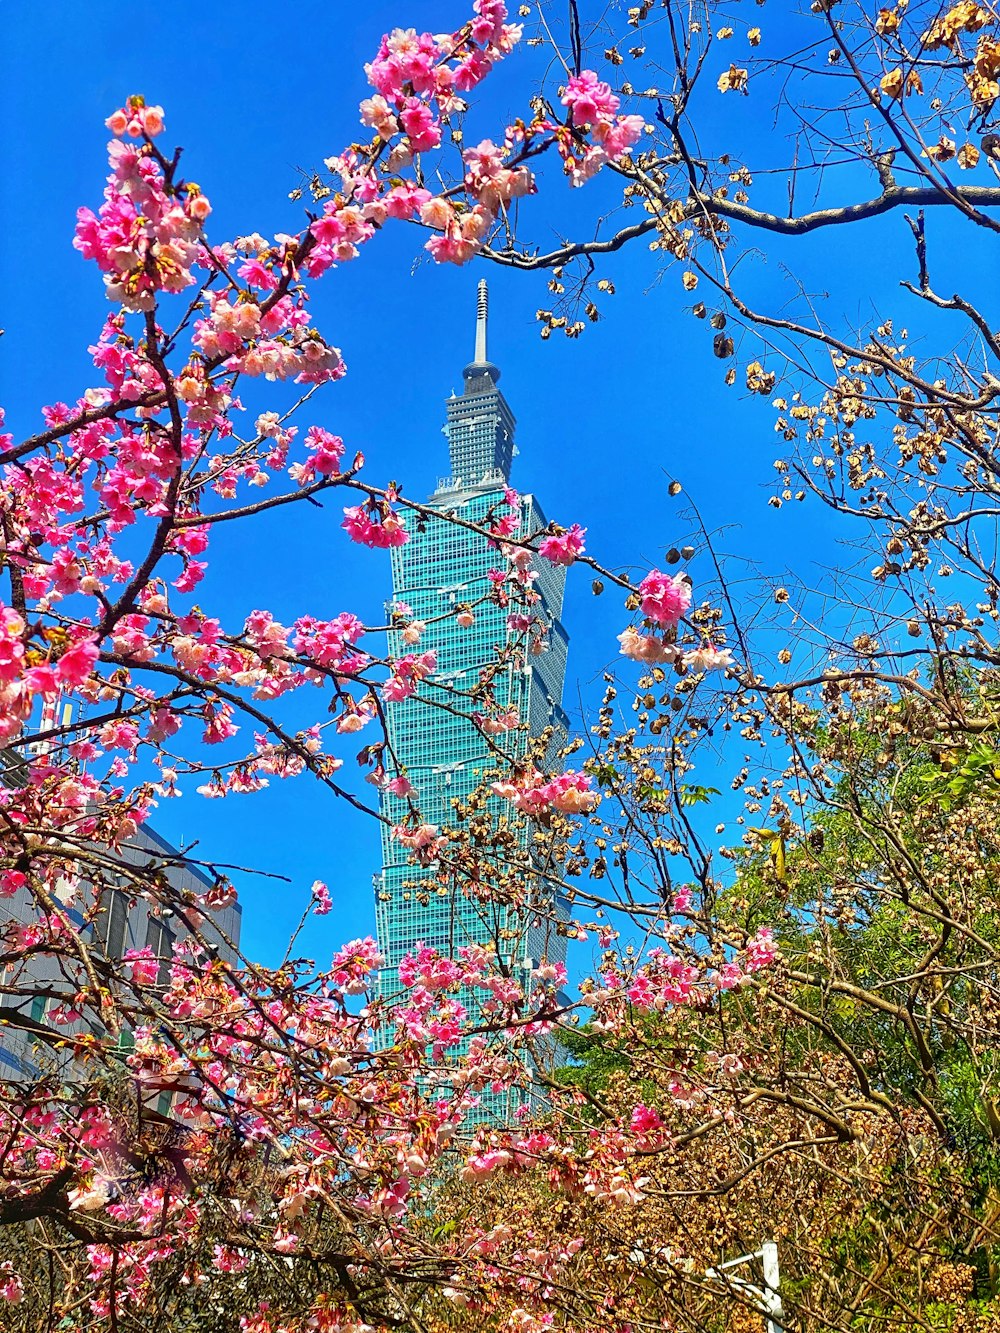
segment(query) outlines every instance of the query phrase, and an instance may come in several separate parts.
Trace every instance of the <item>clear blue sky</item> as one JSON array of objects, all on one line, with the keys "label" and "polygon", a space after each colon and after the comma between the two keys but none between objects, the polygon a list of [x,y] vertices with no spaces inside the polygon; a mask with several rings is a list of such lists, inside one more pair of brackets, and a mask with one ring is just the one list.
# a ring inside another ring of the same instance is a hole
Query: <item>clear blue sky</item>
[{"label": "clear blue sky", "polygon": [[[328,275],[314,291],[315,322],[345,353],[350,374],[315,398],[301,424],[322,424],[365,452],[372,481],[400,478],[411,495],[424,496],[447,469],[443,401],[471,357],[475,283],[485,270],[491,284],[491,351],[519,425],[514,484],[537,494],[550,517],[587,526],[590,550],[608,565],[646,568],[689,534],[667,492],[668,477],[678,476],[727,551],[756,561],[773,575],[795,562],[807,578],[831,558],[829,521],[817,506],[775,512],[766,506],[771,459],[779,455],[768,407],[722,385],[724,366],[711,356],[711,330],[693,320],[675,272],[658,284],[658,265],[642,243],[606,262],[618,294],[602,303],[605,318],[578,341],[539,341],[534,311],[550,303],[543,277],[482,268],[436,268],[425,259],[420,232],[396,225],[374,240],[359,260]],[[140,6],[24,0],[7,6],[2,20],[7,69],[0,89],[2,201],[0,399],[16,432],[36,428],[40,405],[73,397],[95,379],[86,352],[106,314],[100,274],[70,247],[76,207],[100,203],[107,137],[103,119],[133,91],[165,106],[168,142],[185,146],[184,174],[200,183],[214,204],[213,238],[299,229],[302,206],[288,201],[299,167],[312,168],[358,133],[357,103],[367,93],[362,68],[385,30],[396,25],[451,29],[467,15],[464,0],[392,0],[352,8],[307,0],[290,9],[261,11],[225,0]],[[304,779],[277,784],[263,794],[206,803],[196,796],[162,806],[155,827],[173,840],[199,839],[203,855],[291,875],[292,888],[243,880],[244,947],[267,960],[280,950],[315,877],[330,883],[336,908],[306,941],[321,963],[335,943],[374,930],[370,876],[379,866],[377,829]],[[339,529],[341,503],[297,508],[215,538],[212,572],[198,601],[234,627],[254,607],[266,607],[284,622],[306,612],[327,616],[347,608],[374,622],[389,588],[388,558],[353,546]],[[565,620],[571,639],[566,705],[573,716],[580,696],[593,700],[626,616],[617,597],[591,598],[586,571],[572,571]],[[874,240],[891,232],[880,222],[843,239],[826,233],[789,255],[821,291],[838,271],[850,272],[844,311],[863,320],[888,287]],[[556,178],[521,212],[528,230],[546,246],[560,233],[591,232],[601,186],[574,195]],[[484,135],[521,112],[543,67],[540,53],[523,50],[512,57],[492,84],[475,124]],[[785,278],[776,247],[756,261],[752,280],[761,296],[780,300]]]}]

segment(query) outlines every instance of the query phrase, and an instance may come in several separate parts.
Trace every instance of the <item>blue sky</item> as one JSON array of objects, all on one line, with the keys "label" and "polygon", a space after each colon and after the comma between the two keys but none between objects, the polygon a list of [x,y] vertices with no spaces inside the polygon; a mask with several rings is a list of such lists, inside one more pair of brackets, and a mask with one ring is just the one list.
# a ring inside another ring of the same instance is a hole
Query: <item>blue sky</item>
[{"label": "blue sky", "polygon": [[[356,263],[332,272],[314,289],[315,322],[345,354],[350,374],[312,401],[300,423],[325,425],[366,454],[371,481],[399,478],[414,497],[424,497],[447,470],[443,403],[472,353],[475,284],[485,271],[491,286],[491,352],[519,425],[514,484],[536,493],[550,518],[587,526],[589,549],[606,564],[641,571],[689,536],[683,500],[695,501],[722,549],[779,577],[790,564],[817,581],[835,549],[829,517],[817,506],[767,507],[772,458],[780,455],[768,406],[723,386],[724,365],[711,356],[711,329],[690,316],[691,299],[641,244],[608,259],[602,270],[618,288],[581,340],[539,340],[534,311],[551,304],[543,275],[432,266],[416,229],[396,225],[378,236]],[[72,398],[95,379],[86,351],[106,315],[100,274],[70,247],[76,207],[99,204],[105,161],[105,117],[133,91],[165,106],[168,143],[184,145],[185,176],[198,181],[213,202],[212,238],[299,229],[302,205],[288,201],[300,168],[312,169],[357,134],[357,103],[367,93],[362,68],[385,30],[396,25],[451,29],[465,18],[464,2],[396,0],[351,9],[308,1],[258,20],[246,5],[222,2],[130,7],[94,0],[85,5],[42,1],[8,6],[3,18],[7,70],[0,90],[2,207],[0,397],[15,432],[36,428],[41,404]],[[378,831],[304,779],[256,795],[206,803],[193,796],[161,808],[155,826],[173,840],[199,840],[201,855],[289,875],[292,886],[243,880],[244,947],[265,960],[279,953],[316,877],[330,884],[336,912],[310,929],[306,944],[321,962],[336,943],[374,929],[370,876],[378,867]],[[326,616],[347,609],[376,622],[390,583],[387,557],[352,546],[338,526],[345,501],[279,511],[239,533],[232,524],[216,540],[211,574],[198,601],[232,626],[258,606],[286,621],[305,611]],[[787,283],[782,261],[794,260],[815,292],[841,283],[838,310],[854,321],[895,292],[896,275],[883,270],[878,239],[900,235],[902,218],[842,236],[823,232],[784,255],[776,245],[751,260],[749,279],[756,296],[780,304]],[[594,698],[626,617],[618,597],[592,598],[586,571],[571,571],[565,623],[572,637],[565,706]],[[609,196],[600,184],[573,195],[552,172],[541,196],[521,206],[526,231],[547,247],[561,234],[587,233]],[[522,50],[492,80],[475,125],[485,135],[521,112],[546,63],[537,51]],[[671,476],[684,483],[680,500],[666,496]],[[754,105],[748,100],[744,131],[752,138]]]}]

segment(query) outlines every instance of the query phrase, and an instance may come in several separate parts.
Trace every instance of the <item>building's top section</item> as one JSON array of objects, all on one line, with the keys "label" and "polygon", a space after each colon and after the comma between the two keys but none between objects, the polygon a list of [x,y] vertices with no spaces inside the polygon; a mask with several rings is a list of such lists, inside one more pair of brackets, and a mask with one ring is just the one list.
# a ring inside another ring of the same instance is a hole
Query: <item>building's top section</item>
[{"label": "building's top section", "polygon": [[477,310],[474,360],[464,368],[462,396],[453,394],[447,403],[447,421],[445,432],[448,438],[452,475],[448,480],[447,489],[472,489],[487,485],[507,485],[514,448],[515,419],[497,386],[500,375],[500,369],[487,358],[488,291],[486,281],[480,279],[477,292]]}]

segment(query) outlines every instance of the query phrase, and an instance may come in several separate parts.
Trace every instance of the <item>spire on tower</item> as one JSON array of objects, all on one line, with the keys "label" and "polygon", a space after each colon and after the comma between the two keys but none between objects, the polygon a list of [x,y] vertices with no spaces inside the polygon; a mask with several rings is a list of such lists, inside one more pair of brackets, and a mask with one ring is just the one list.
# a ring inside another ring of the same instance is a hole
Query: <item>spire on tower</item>
[{"label": "spire on tower", "polygon": [[477,310],[474,360],[465,367],[463,375],[466,384],[465,393],[474,392],[481,392],[495,387],[500,375],[499,368],[489,361],[487,353],[488,287],[485,279],[480,279],[477,290]]},{"label": "spire on tower", "polygon": [[475,362],[481,364],[486,363],[487,357],[488,286],[485,279],[480,279],[477,292],[477,312],[475,350]]}]

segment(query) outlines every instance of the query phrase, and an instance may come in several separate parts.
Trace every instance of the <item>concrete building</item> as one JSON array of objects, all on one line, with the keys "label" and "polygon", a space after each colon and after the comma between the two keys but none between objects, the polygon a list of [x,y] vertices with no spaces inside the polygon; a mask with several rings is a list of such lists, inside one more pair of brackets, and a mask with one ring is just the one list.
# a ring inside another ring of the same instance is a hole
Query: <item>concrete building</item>
[{"label": "concrete building", "polygon": [[[14,1010],[18,1016],[47,1027],[47,1013],[56,1001],[41,994],[24,998],[2,993],[5,984],[15,990],[43,989],[70,994],[70,989],[55,959],[39,956],[0,972],[0,1081],[34,1078],[53,1058],[50,1045],[4,1018],[4,1010]],[[71,903],[63,908],[72,923],[85,931],[88,948],[111,960],[121,959],[127,950],[150,947],[157,958],[168,959],[180,926],[175,916],[153,916],[149,903],[143,897],[132,902],[123,890],[104,891],[100,913],[86,926],[79,908]],[[152,830],[143,827],[121,852],[122,860],[134,866],[155,868],[166,865],[165,875],[176,889],[200,895],[213,887],[213,881],[195,867],[185,863],[179,852]],[[203,928],[206,939],[217,947],[223,960],[234,961],[240,938],[241,908],[236,904],[213,913]],[[30,924],[37,919],[37,907],[26,889],[20,889],[11,899],[0,899],[0,942],[4,927],[11,922]],[[81,1029],[78,1022],[59,1030],[68,1035]]]}]

